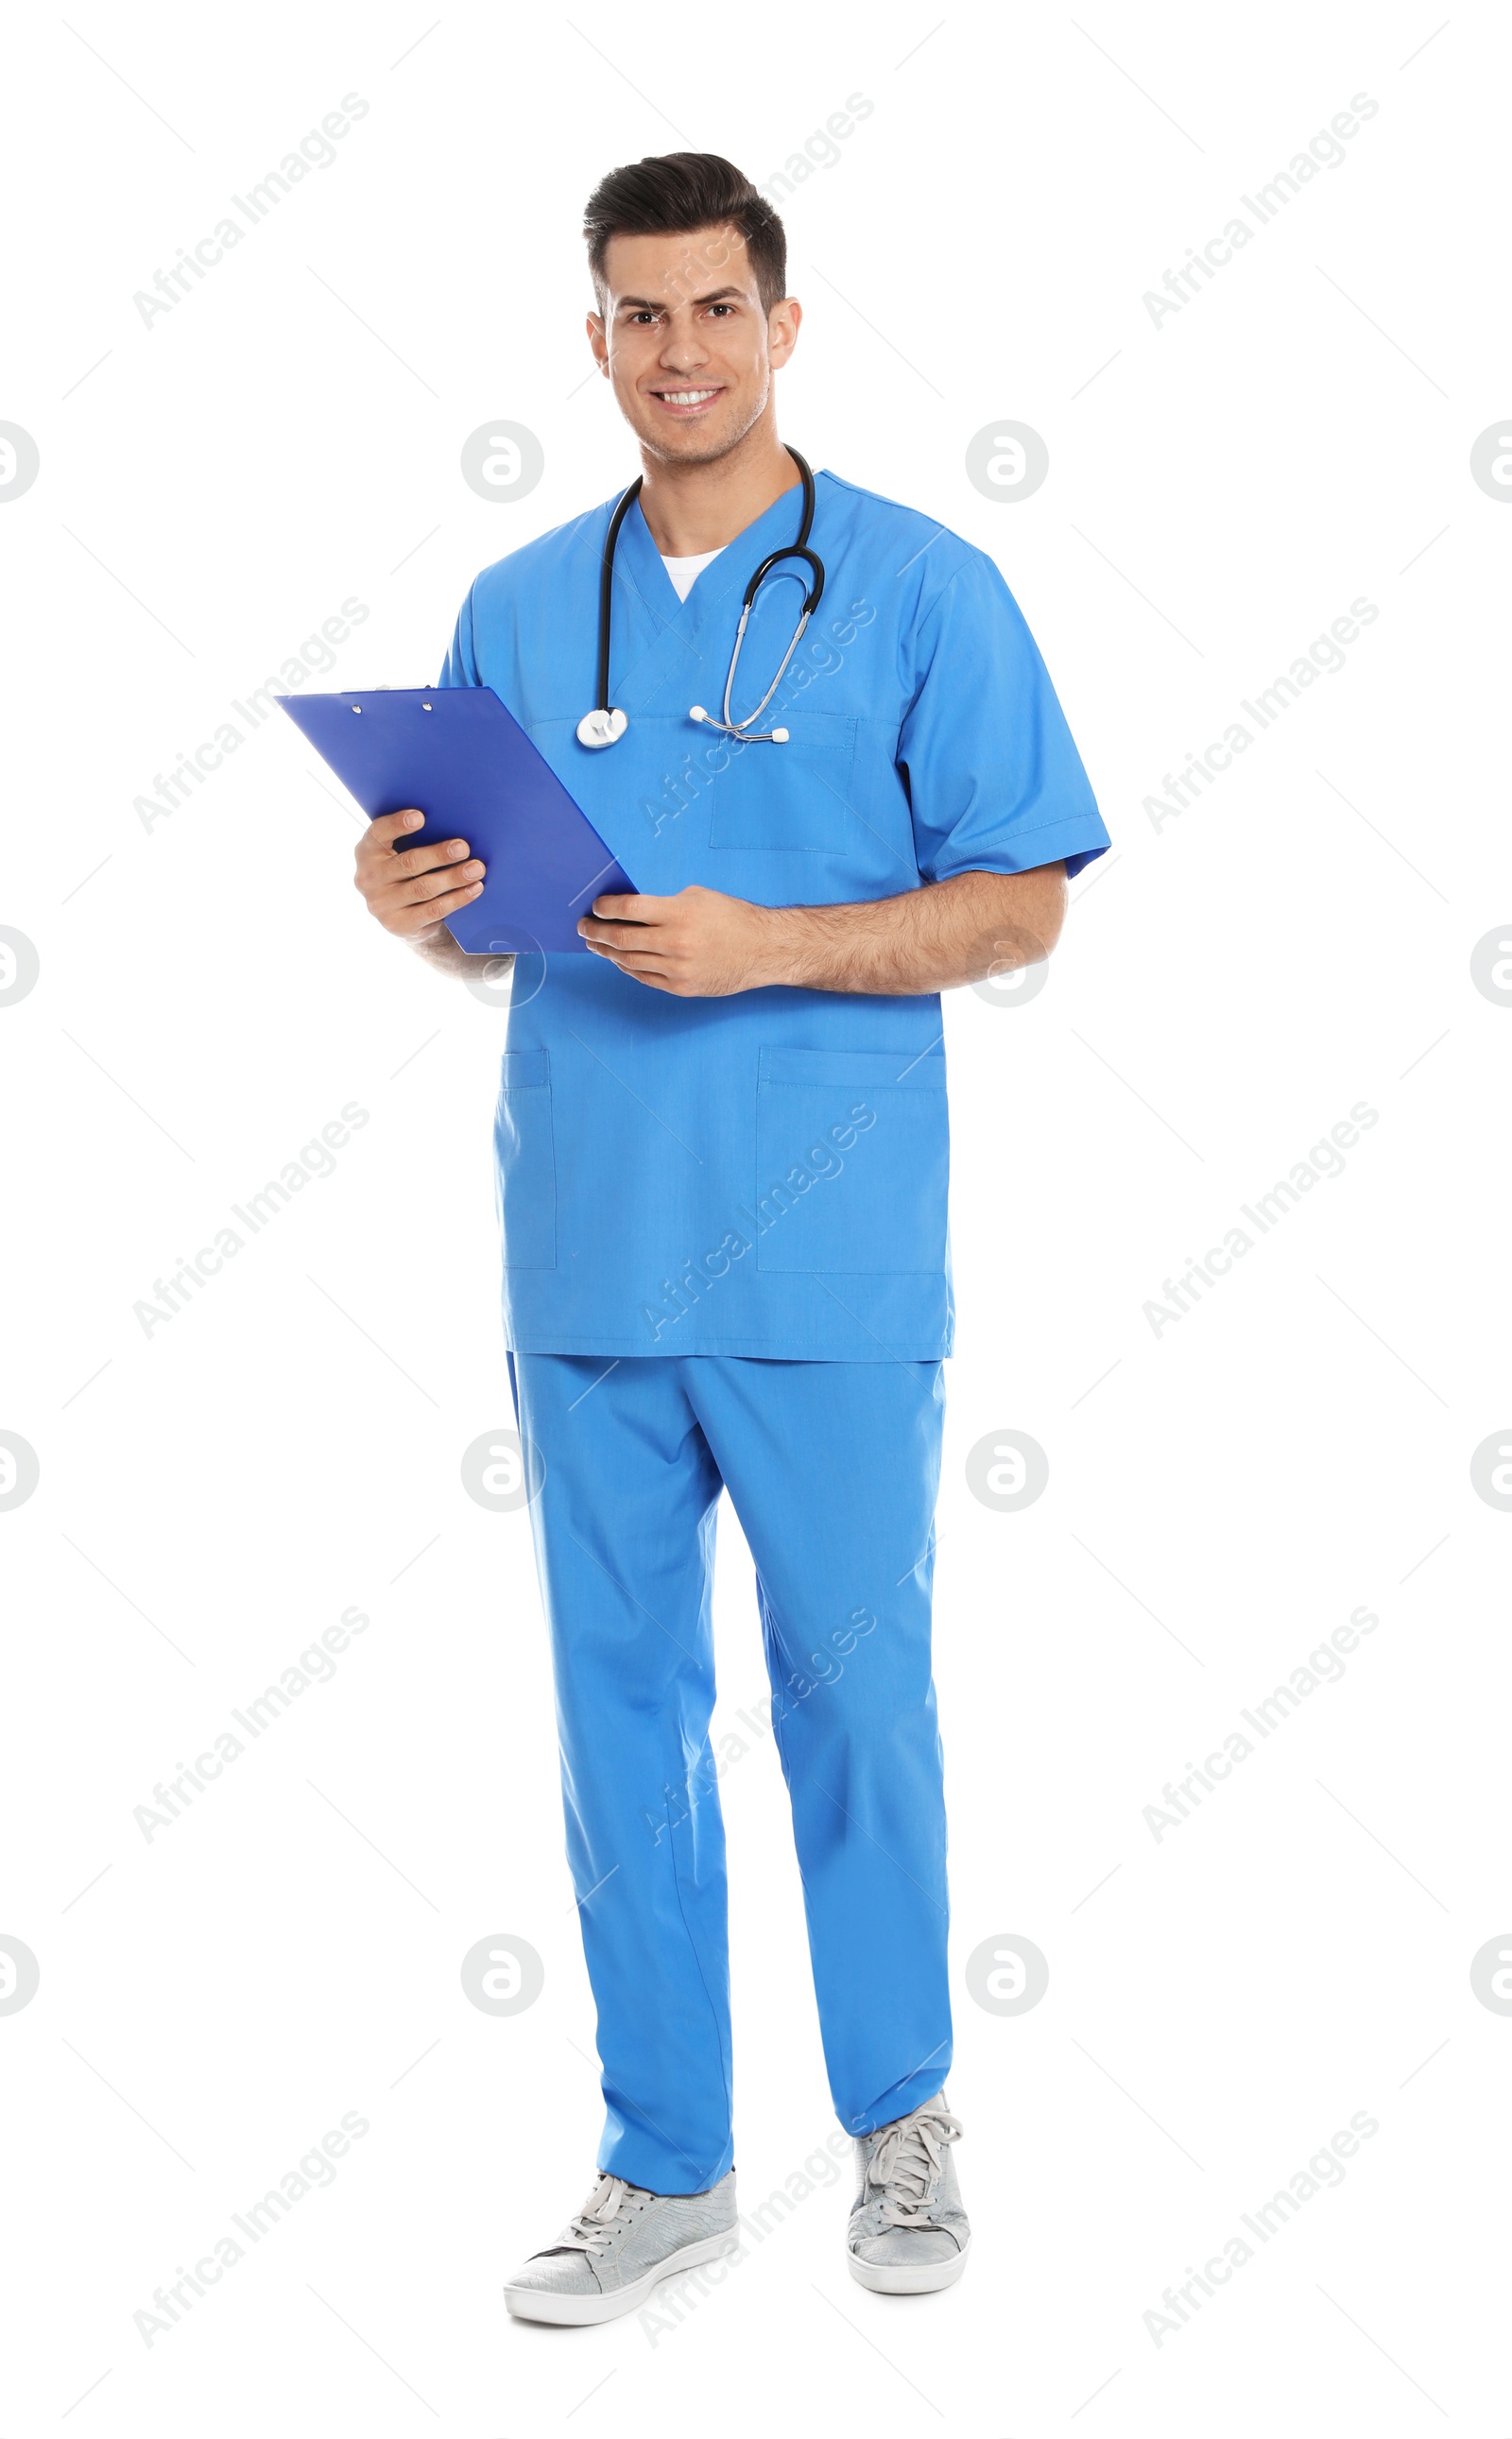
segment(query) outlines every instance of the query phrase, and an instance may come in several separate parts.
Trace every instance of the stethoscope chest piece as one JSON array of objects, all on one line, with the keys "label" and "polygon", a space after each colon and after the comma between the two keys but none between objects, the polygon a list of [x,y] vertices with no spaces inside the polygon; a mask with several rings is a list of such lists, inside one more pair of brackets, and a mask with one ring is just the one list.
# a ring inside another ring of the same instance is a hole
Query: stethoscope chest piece
[{"label": "stethoscope chest piece", "polygon": [[629,718],[622,708],[596,707],[585,714],[577,725],[576,736],[583,746],[594,749],[603,748],[616,742],[626,733]]}]

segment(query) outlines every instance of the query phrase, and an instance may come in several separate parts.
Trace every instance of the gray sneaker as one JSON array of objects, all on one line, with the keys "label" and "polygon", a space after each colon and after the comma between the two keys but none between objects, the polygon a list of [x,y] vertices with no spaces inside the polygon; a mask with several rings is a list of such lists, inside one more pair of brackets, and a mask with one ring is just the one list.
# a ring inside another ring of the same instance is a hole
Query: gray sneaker
[{"label": "gray sneaker", "polygon": [[663,2279],[736,2252],[738,2244],[734,2170],[711,2190],[689,2196],[660,2196],[601,2172],[583,2208],[551,2246],[529,2258],[504,2289],[507,2307],[517,2318],[578,2326],[607,2321],[638,2307]]},{"label": "gray sneaker", "polygon": [[847,2230],[847,2260],[852,2276],[871,2290],[891,2293],[919,2293],[944,2288],[960,2277],[969,2249],[970,2228],[962,2205],[951,2147],[962,2133],[961,2124],[947,2111],[943,2089],[934,2100],[856,2142],[859,2191]]}]

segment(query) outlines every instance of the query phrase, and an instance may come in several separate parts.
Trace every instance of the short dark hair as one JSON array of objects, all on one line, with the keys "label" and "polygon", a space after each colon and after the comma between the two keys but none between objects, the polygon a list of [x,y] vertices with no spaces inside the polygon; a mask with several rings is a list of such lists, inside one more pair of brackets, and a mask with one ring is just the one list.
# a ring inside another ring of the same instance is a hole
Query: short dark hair
[{"label": "short dark hair", "polygon": [[607,245],[615,235],[679,234],[733,223],[744,239],[763,308],[768,312],[786,295],[786,240],[782,223],[775,209],[743,173],[722,156],[698,152],[676,152],[616,168],[600,180],[585,208],[584,232],[595,287],[602,300]]}]

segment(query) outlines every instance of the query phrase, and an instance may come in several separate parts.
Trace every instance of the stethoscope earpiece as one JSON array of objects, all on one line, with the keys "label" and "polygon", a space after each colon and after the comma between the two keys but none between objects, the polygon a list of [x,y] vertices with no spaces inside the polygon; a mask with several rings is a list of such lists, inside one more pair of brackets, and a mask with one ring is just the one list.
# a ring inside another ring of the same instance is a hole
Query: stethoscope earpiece
[{"label": "stethoscope earpiece", "polygon": [[[805,458],[789,444],[784,444],[798,469],[804,494],[803,515],[794,544],[773,553],[761,562],[747,586],[724,686],[721,718],[717,719],[702,705],[690,706],[688,717],[693,722],[709,724],[743,743],[768,741],[780,744],[791,740],[786,727],[757,734],[752,726],[774,695],[825,589],[824,563],[808,545],[815,504],[813,477]],[[750,613],[763,580],[785,559],[804,560],[813,578],[787,651],[767,693],[742,722],[731,721],[731,696]],[[628,714],[608,704],[611,620],[614,557],[621,524],[643,486],[639,476],[617,504],[608,529],[601,566],[597,650],[597,701],[578,723],[576,735],[583,746],[596,750],[615,743],[628,730]]]},{"label": "stethoscope earpiece", "polygon": [[[705,722],[723,729],[725,723],[711,721],[710,716],[703,706],[696,704],[689,708],[688,718],[695,722]],[[769,741],[783,743],[790,741],[790,732],[785,728],[775,728],[762,739],[743,739],[743,741]],[[728,735],[741,736],[742,732],[738,727],[725,730]],[[586,716],[583,726],[597,715],[591,714]]]}]

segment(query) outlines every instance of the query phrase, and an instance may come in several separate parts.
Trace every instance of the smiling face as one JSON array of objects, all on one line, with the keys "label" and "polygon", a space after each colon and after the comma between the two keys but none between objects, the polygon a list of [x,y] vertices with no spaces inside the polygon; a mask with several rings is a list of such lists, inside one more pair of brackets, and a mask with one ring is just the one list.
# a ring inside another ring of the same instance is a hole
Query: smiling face
[{"label": "smiling face", "polygon": [[674,234],[614,236],[606,250],[602,312],[589,316],[588,330],[595,356],[614,388],[615,399],[644,449],[669,464],[707,463],[738,447],[769,408],[772,372],[787,362],[795,343],[802,310],[792,298],[764,309],[743,239],[733,226]]}]

